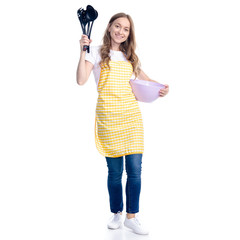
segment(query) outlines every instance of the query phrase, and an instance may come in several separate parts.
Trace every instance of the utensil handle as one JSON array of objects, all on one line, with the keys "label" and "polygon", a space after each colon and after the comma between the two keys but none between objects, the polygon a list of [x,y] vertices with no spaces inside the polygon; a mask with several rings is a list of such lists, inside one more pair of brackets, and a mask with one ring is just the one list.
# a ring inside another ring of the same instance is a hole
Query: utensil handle
[{"label": "utensil handle", "polygon": [[89,39],[91,34],[92,28],[94,21],[92,21],[91,24],[90,28],[88,32],[88,33]]},{"label": "utensil handle", "polygon": [[[87,33],[85,31],[85,34],[89,35],[88,36],[89,40],[90,38],[91,32],[93,23],[94,21],[88,23],[88,28]],[[89,54],[90,50],[89,46],[83,46],[83,51],[87,51]]]},{"label": "utensil handle", "polygon": [[89,54],[90,49],[89,46],[85,45],[83,47],[83,51],[87,51]]},{"label": "utensil handle", "polygon": [[[89,46],[85,45],[83,47],[83,51],[87,51],[89,54]],[[87,34],[88,38],[89,40],[89,36]],[[87,32],[83,33],[86,34],[86,33]]]}]

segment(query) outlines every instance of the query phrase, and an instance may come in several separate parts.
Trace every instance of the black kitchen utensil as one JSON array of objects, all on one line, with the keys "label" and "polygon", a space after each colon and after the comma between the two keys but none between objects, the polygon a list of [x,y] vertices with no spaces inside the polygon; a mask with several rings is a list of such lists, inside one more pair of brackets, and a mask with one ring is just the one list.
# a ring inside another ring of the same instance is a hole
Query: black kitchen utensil
[{"label": "black kitchen utensil", "polygon": [[80,23],[82,28],[83,34],[86,34],[86,30],[85,29],[87,22],[86,18],[85,14],[86,16],[86,11],[84,9],[80,8],[77,12]]},{"label": "black kitchen utensil", "polygon": [[[87,10],[85,10],[81,8],[77,11],[77,14],[82,28],[83,34],[87,35],[90,40],[90,37],[94,20],[98,17],[98,12],[90,5],[88,5],[86,9]],[[83,51],[88,51],[89,54],[90,50],[89,46],[83,46]],[[87,25],[87,29],[86,31],[86,27]]]},{"label": "black kitchen utensil", "polygon": [[90,37],[93,23],[98,16],[98,13],[92,6],[88,5],[87,7],[86,14],[86,18],[89,24],[88,23],[88,28],[87,32],[90,39]]}]

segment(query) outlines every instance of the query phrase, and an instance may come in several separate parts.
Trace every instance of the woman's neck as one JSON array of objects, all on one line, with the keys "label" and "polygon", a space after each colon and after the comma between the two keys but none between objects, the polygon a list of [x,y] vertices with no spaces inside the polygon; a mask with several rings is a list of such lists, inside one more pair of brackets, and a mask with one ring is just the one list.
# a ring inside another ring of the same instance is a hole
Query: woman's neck
[{"label": "woman's neck", "polygon": [[120,51],[120,47],[119,49],[120,45],[121,44],[118,44],[112,41],[111,44],[111,48],[110,49],[114,51]]}]

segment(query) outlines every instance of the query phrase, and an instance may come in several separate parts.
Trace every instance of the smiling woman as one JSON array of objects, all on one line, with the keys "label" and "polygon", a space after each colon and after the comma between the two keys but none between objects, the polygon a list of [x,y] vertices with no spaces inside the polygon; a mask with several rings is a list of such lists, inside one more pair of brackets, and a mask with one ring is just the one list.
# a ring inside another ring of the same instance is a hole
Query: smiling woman
[{"label": "smiling woman", "polygon": [[[139,203],[141,187],[141,179],[142,157],[144,150],[144,144],[143,123],[140,109],[129,82],[131,78],[139,77],[144,80],[152,81],[140,68],[139,60],[135,52],[136,45],[134,25],[131,17],[124,13],[118,13],[111,18],[104,33],[103,44],[100,46],[91,47],[91,53],[81,52],[80,59],[77,71],[77,82],[82,86],[87,80],[92,70],[94,74],[97,86],[98,94],[98,99],[96,108],[95,129],[95,141],[98,151],[106,158],[108,169],[108,187],[110,203],[110,210],[114,214],[112,220],[108,223],[108,228],[112,229],[116,229],[120,227],[122,223],[123,199],[122,186],[123,160],[125,156],[125,163],[127,175],[126,192],[126,210],[127,214],[124,225],[139,234],[148,234],[148,232],[139,222],[136,218],[135,214],[139,212]],[[89,45],[91,42],[85,34],[80,41],[81,49],[85,45]],[[168,89],[165,85],[165,92],[163,96],[167,94]]]}]

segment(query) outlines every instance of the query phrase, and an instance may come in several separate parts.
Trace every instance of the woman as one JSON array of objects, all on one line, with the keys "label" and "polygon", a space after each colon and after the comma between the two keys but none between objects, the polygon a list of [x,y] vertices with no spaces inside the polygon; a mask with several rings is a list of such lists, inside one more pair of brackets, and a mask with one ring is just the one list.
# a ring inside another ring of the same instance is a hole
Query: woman
[{"label": "woman", "polygon": [[[133,21],[130,16],[124,13],[118,13],[111,18],[104,34],[102,46],[90,48],[90,54],[82,50],[84,45],[90,45],[91,42],[86,35],[82,35],[80,42],[81,50],[80,58],[77,71],[77,84],[82,85],[87,81],[92,70],[94,74],[98,92],[99,94],[96,109],[95,134],[96,146],[99,152],[106,158],[108,169],[108,187],[111,211],[114,215],[107,227],[111,229],[117,229],[121,226],[122,222],[123,201],[122,196],[122,188],[123,156],[125,156],[125,163],[127,175],[126,192],[126,211],[127,213],[124,225],[139,234],[148,234],[148,231],[144,229],[137,219],[135,214],[139,212],[139,201],[141,186],[141,172],[142,156],[144,148],[143,135],[143,127],[142,118],[139,106],[133,93],[130,85],[129,80],[134,77],[145,80],[153,81],[141,70],[139,60],[135,52],[136,46],[134,27]],[[160,90],[159,95],[161,98],[168,93],[169,88],[167,84],[164,89]]]}]

